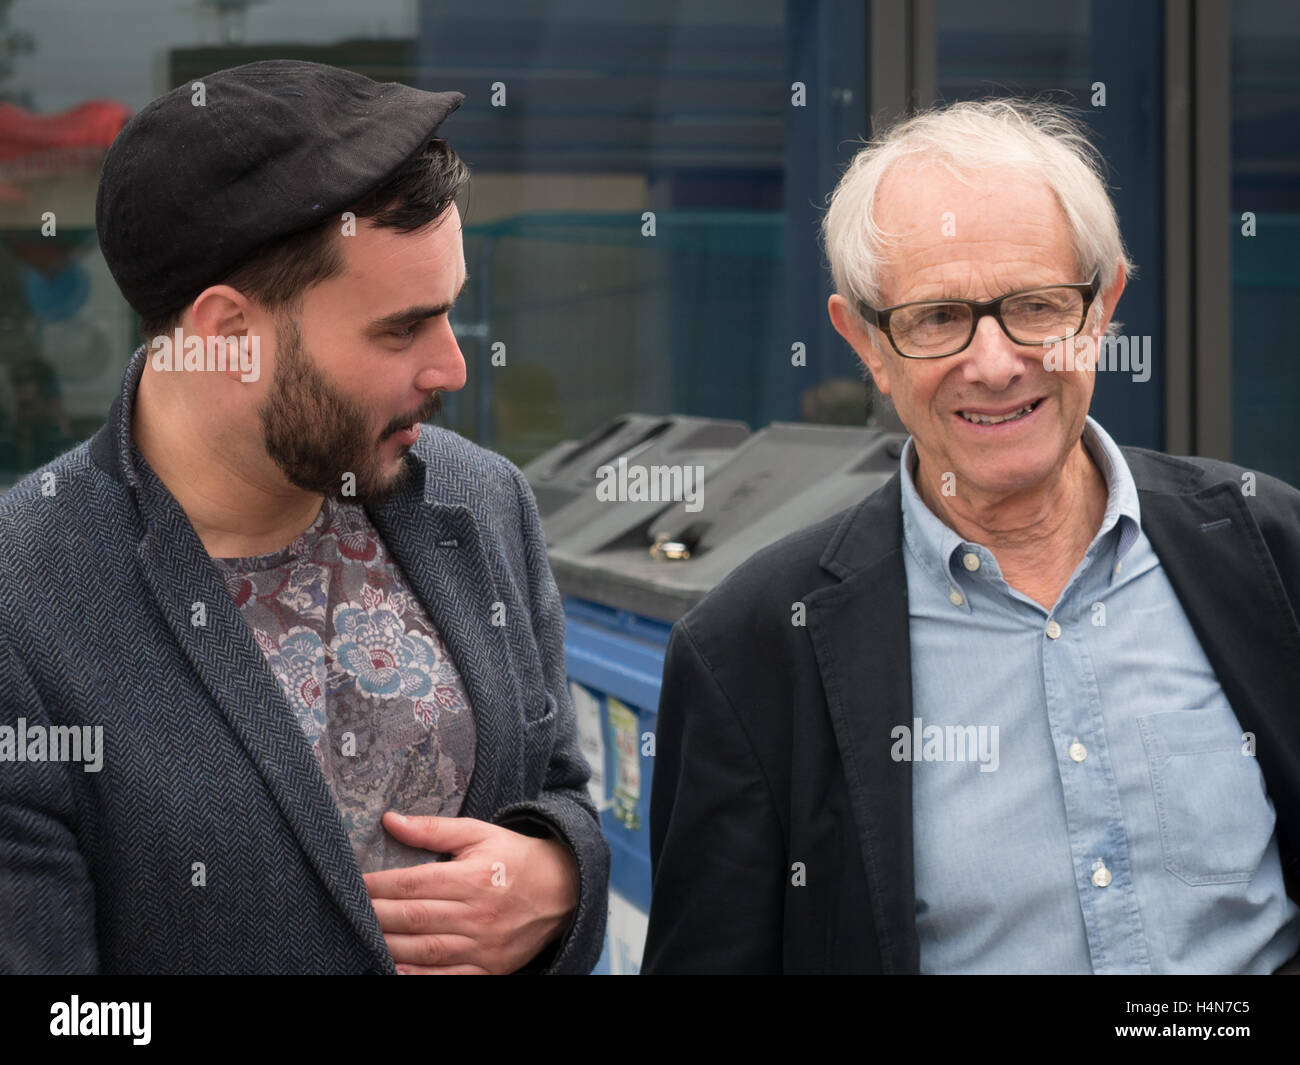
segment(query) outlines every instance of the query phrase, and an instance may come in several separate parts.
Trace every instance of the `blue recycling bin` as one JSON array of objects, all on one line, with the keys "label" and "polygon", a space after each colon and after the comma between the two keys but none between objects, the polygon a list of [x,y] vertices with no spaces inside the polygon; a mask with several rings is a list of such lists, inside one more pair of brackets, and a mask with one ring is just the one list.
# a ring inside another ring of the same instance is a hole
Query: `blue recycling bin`
[{"label": "blue recycling bin", "polygon": [[593,772],[593,790],[611,851],[610,898],[606,953],[597,972],[632,974],[639,970],[650,900],[649,801],[652,781],[659,687],[670,624],[590,601],[566,596],[566,656],[570,693],[578,718],[582,747]]},{"label": "blue recycling bin", "polygon": [[[657,711],[664,658],[672,624],[734,568],[763,546],[862,500],[894,474],[904,436],[879,430],[778,423],[752,435],[726,422],[624,415],[578,444],[561,444],[523,470],[540,498],[552,570],[565,602],[567,679],[583,751],[592,770],[591,790],[611,852],[609,911],[605,949],[595,973],[639,973],[650,907],[649,807],[656,750]],[[703,497],[688,501],[609,500],[596,493],[596,469],[619,461],[699,463],[703,469]]]}]

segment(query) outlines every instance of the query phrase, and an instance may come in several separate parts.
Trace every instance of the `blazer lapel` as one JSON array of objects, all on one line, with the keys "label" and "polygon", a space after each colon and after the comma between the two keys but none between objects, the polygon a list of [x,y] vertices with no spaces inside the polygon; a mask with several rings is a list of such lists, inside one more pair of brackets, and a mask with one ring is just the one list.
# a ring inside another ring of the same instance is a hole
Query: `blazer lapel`
[{"label": "blazer lapel", "polygon": [[190,663],[254,763],[323,884],[381,965],[388,965],[388,951],[334,801],[317,762],[276,679],[187,518],[173,500],[167,506],[154,508],[137,552],[142,574],[165,620]]},{"label": "blazer lapel", "polygon": [[505,605],[493,581],[473,512],[461,504],[444,504],[424,497],[427,467],[412,451],[408,456],[417,471],[407,492],[368,510],[372,521],[440,634],[465,685],[474,716],[476,735],[475,764],[460,815],[489,820],[500,807],[524,795],[524,766],[521,752],[524,711],[504,618]]},{"label": "blazer lapel", "polygon": [[901,550],[901,503],[897,476],[847,516],[821,560],[822,567],[841,579],[806,596],[808,624],[843,765],[858,832],[873,917],[885,973],[917,972],[919,968],[919,942],[916,936],[911,764],[891,760],[891,729],[912,719],[910,648],[906,577]]},{"label": "blazer lapel", "polygon": [[1129,458],[1140,493],[1142,525],[1244,730],[1255,734],[1255,749],[1278,815],[1277,825],[1284,854],[1300,858],[1300,795],[1294,782],[1300,781],[1300,733],[1295,729],[1297,694],[1300,690],[1300,631],[1259,528],[1236,485],[1220,483],[1198,491],[1172,491],[1150,486],[1143,461]]}]

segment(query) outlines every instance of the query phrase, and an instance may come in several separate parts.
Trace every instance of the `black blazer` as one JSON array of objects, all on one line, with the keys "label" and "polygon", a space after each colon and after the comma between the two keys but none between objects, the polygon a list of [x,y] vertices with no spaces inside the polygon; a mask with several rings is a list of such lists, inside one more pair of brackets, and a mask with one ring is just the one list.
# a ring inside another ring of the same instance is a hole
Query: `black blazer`
[{"label": "black blazer", "polygon": [[[898,474],[861,504],[766,548],[740,567],[675,626],[668,650],[660,704],[650,821],[653,892],[642,972],[917,972],[910,763],[890,760],[890,728],[911,718],[910,647]],[[1260,473],[1252,496],[1242,468],[1213,460],[1176,458],[1143,449],[1123,448],[1139,492],[1142,524],[1244,730],[1255,732],[1258,759],[1277,815],[1280,849],[1291,897],[1300,895],[1300,490]],[[795,624],[801,602],[807,624]]]}]

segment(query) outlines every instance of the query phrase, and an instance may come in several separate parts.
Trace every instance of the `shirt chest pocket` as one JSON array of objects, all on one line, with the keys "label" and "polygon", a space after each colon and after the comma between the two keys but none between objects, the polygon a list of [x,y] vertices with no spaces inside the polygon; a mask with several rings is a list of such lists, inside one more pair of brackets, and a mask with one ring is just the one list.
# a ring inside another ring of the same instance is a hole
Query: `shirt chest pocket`
[{"label": "shirt chest pocket", "polygon": [[1137,717],[1137,723],[1145,746],[1165,869],[1190,886],[1251,881],[1261,865],[1274,831],[1275,813],[1256,759],[1250,755],[1235,715],[1225,702],[1221,707],[1159,713]]}]

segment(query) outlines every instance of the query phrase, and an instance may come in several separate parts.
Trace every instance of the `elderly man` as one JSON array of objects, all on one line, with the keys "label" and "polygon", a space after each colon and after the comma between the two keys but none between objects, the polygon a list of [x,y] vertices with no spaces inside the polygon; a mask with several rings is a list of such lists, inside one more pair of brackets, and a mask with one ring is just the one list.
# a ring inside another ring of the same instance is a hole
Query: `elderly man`
[{"label": "elderly man", "polygon": [[462,100],[311,63],[272,60],[221,71],[155,99],[121,131],[105,162],[96,212],[102,250],[148,341],[133,357],[106,425],[92,440],[31,475],[0,503],[0,924],[0,972],[589,972],[600,953],[606,908],[608,853],[591,800],[565,681],[562,614],[533,497],[517,468],[446,430],[420,424],[437,414],[440,394],[462,388],[466,370],[448,315],[467,278],[456,197],[468,171],[436,130]]},{"label": "elderly man", "polygon": [[1044,107],[999,101],[961,104],[906,120],[859,153],[836,189],[824,226],[836,289],[828,312],[910,432],[895,478],[855,508],[772,546],[744,565],[675,627],[664,674],[651,819],[654,889],[643,971],[1178,973],[1273,973],[1296,955],[1300,822],[1300,491],[1225,463],[1119,447],[1088,414],[1095,378],[1087,355],[1099,349],[1131,269],[1090,147],[1064,115]]}]

